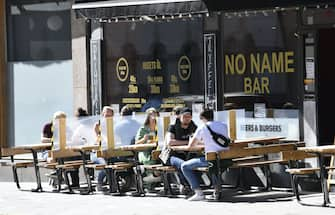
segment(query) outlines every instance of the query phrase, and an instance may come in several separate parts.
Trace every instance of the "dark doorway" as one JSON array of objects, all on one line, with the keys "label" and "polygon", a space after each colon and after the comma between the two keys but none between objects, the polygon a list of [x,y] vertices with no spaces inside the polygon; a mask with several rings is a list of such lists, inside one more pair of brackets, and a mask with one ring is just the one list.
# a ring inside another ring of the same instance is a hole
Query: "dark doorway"
[{"label": "dark doorway", "polygon": [[335,45],[335,29],[319,29],[318,55],[318,61],[317,88],[318,89],[317,94],[318,127],[319,141],[319,145],[325,145],[332,144],[334,139],[335,132],[335,128],[334,124],[335,120],[335,104],[334,100],[335,88],[335,59],[334,55]]}]

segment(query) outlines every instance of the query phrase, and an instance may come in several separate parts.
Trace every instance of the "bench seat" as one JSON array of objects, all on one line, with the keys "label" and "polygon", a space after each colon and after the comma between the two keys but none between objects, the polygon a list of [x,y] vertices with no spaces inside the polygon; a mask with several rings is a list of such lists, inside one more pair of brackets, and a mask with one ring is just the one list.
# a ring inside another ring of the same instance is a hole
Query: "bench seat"
[{"label": "bench seat", "polygon": [[134,167],[134,164],[132,163],[121,162],[117,163],[108,165],[105,166],[106,169],[121,170],[124,170]]},{"label": "bench seat", "polygon": [[23,168],[32,167],[34,165],[33,161],[23,161],[19,162],[16,162],[8,164],[13,167],[19,168]]},{"label": "bench seat", "polygon": [[283,160],[279,159],[280,160],[272,160],[260,161],[248,162],[234,163],[232,167],[237,167],[235,168],[242,167],[257,167],[267,165],[278,163],[285,163],[289,162],[287,160]]},{"label": "bench seat", "polygon": [[150,170],[154,170],[158,167],[162,167],[164,165],[160,164],[154,164],[152,165],[143,165],[145,169]]},{"label": "bench seat", "polygon": [[154,168],[154,170],[168,172],[174,172],[178,170],[173,166],[156,166],[158,167]]},{"label": "bench seat", "polygon": [[105,169],[105,166],[107,165],[103,164],[89,164],[85,166],[88,168],[92,168],[97,170],[101,170]]},{"label": "bench seat", "polygon": [[197,167],[193,169],[193,170],[201,172],[208,172],[209,168],[210,167]]},{"label": "bench seat", "polygon": [[[321,170],[319,169],[321,168],[293,168],[289,169],[286,169],[286,173],[287,172],[294,175],[302,175],[313,174]],[[326,167],[327,170],[331,170],[327,173],[330,174],[335,174],[335,167]]]},{"label": "bench seat", "polygon": [[57,162],[50,162],[52,163],[44,162],[39,162],[38,165],[40,167],[50,169],[55,169],[58,164]]}]

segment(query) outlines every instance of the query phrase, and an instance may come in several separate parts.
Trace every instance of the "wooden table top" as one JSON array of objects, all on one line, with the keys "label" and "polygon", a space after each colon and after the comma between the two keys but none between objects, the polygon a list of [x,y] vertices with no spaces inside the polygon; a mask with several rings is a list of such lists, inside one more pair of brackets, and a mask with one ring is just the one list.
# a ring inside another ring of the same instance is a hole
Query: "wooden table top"
[{"label": "wooden table top", "polygon": [[219,152],[219,155],[221,159],[228,159],[244,157],[259,155],[263,155],[271,153],[279,153],[283,151],[289,151],[296,150],[296,148],[297,148],[295,143],[281,143],[279,144],[271,144],[254,147],[232,147],[228,150],[223,151]]},{"label": "wooden table top", "polygon": [[120,146],[115,149],[120,149],[126,151],[144,151],[155,148],[156,146],[157,148],[157,144],[155,143],[151,143],[147,144],[138,144],[132,145]]},{"label": "wooden table top", "polygon": [[37,143],[39,144],[23,145],[14,147],[14,149],[23,150],[46,150],[51,149],[52,145],[52,143]]},{"label": "wooden table top", "polygon": [[312,153],[316,153],[329,154],[335,154],[335,145],[326,145],[322,146],[316,146],[304,147],[300,147],[296,150]]},{"label": "wooden table top", "polygon": [[100,148],[100,146],[98,145],[80,145],[76,146],[72,146],[68,148],[76,152],[82,151],[86,151],[99,150]]},{"label": "wooden table top", "polygon": [[186,146],[188,145],[183,145],[181,146],[171,146],[171,149],[174,151],[181,151],[196,152],[202,152],[204,149],[204,145],[198,145],[190,147]]},{"label": "wooden table top", "polygon": [[240,145],[242,146],[247,145],[251,143],[271,144],[280,140],[281,140],[286,138],[282,136],[279,136],[275,137],[255,137],[243,139],[237,139],[232,142],[231,145]]}]

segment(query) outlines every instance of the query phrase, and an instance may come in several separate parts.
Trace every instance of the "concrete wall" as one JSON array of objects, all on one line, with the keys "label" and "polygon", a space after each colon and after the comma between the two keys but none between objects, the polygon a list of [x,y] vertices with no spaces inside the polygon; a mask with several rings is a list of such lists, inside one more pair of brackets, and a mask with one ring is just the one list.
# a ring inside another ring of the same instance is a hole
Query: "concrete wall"
[{"label": "concrete wall", "polygon": [[[3,147],[7,146],[7,107],[8,103],[7,98],[7,86],[6,65],[6,29],[5,20],[6,14],[5,5],[5,1],[0,1],[0,48],[1,46],[0,53],[0,147],[0,151],[2,146]],[[1,150],[0,153],[1,155]]]},{"label": "concrete wall", "polygon": [[89,59],[87,59],[87,51],[90,49],[87,47],[86,32],[86,23],[85,19],[81,18],[80,19],[76,18],[74,12],[72,12],[71,22],[72,34],[72,51],[73,73],[73,87],[74,99],[73,106],[75,110],[79,107],[83,107],[85,109],[89,110],[89,82],[88,71]]}]

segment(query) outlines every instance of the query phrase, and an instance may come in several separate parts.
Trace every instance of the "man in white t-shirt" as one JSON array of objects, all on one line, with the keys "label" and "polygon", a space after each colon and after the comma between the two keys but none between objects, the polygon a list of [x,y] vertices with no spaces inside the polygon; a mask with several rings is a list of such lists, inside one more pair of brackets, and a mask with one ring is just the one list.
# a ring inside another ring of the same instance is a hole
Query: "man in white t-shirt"
[{"label": "man in white t-shirt", "polygon": [[[221,122],[217,121],[213,121],[214,115],[212,110],[205,110],[200,113],[200,119],[205,123],[198,127],[193,136],[190,140],[188,146],[190,147],[199,144],[204,144],[205,148],[205,152],[216,152],[230,149],[227,147],[223,147],[214,141],[210,132],[206,125],[207,125],[215,132],[228,137],[227,125]],[[202,157],[195,158],[188,160],[183,163],[181,167],[183,174],[189,183],[191,187],[195,194],[187,200],[194,201],[204,200],[205,196],[200,188],[199,178],[198,177],[193,170],[194,168],[201,167],[207,167],[208,163],[203,155]]]}]

